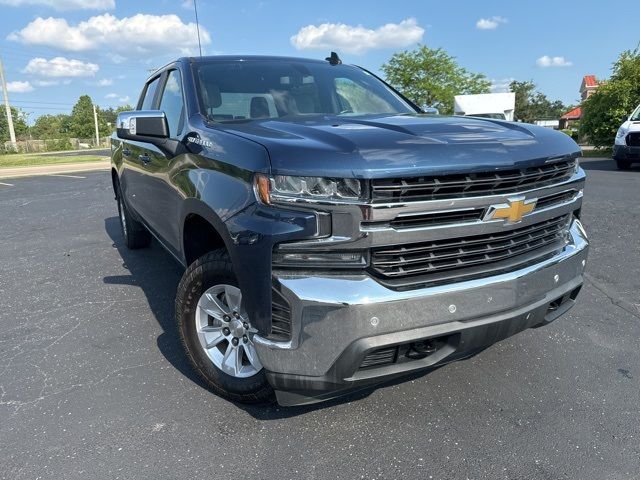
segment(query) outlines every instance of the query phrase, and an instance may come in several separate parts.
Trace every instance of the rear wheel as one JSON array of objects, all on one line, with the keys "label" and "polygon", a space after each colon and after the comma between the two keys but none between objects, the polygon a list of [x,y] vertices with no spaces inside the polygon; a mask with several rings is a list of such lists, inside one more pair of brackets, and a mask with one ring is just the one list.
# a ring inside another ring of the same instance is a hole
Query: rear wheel
[{"label": "rear wheel", "polygon": [[119,218],[121,229],[124,239],[125,245],[130,249],[138,249],[146,247],[151,243],[151,235],[142,224],[133,218],[132,217],[123,199],[122,192],[118,183],[117,190],[117,199]]},{"label": "rear wheel", "polygon": [[186,271],[179,285],[176,300],[176,314],[179,333],[188,357],[197,373],[201,376],[211,390],[228,399],[244,403],[262,403],[272,399],[273,391],[268,383],[253,342],[257,330],[253,328],[247,314],[242,305],[242,292],[238,286],[227,252],[223,250],[217,250],[204,255],[193,263]]}]

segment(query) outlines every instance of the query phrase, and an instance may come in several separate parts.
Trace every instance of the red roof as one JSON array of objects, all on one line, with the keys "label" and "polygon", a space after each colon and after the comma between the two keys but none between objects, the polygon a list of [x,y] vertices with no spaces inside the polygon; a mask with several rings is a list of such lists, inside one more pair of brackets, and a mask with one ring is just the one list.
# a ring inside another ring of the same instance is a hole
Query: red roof
[{"label": "red roof", "polygon": [[571,120],[580,119],[582,115],[581,107],[577,107],[562,115],[561,118],[563,120]]},{"label": "red roof", "polygon": [[598,85],[595,75],[586,75],[583,80],[584,82],[585,87],[597,87]]}]

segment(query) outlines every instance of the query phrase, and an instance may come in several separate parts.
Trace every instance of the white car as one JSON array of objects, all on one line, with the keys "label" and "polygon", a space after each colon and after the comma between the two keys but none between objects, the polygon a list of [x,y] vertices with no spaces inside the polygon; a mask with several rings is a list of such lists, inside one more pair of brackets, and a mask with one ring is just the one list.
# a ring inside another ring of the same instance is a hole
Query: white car
[{"label": "white car", "polygon": [[613,157],[619,169],[628,169],[633,162],[640,163],[640,104],[635,110],[620,127],[616,135],[613,150]]}]

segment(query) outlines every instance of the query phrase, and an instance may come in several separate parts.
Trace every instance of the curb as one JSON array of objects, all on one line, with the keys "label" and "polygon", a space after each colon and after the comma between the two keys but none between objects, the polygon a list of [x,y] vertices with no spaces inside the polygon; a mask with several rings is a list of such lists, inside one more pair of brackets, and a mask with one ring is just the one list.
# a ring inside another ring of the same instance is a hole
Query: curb
[{"label": "curb", "polygon": [[0,168],[0,179],[52,175],[70,173],[85,172],[107,170],[110,168],[110,163],[107,159],[102,161],[65,164],[56,164],[40,166]]}]

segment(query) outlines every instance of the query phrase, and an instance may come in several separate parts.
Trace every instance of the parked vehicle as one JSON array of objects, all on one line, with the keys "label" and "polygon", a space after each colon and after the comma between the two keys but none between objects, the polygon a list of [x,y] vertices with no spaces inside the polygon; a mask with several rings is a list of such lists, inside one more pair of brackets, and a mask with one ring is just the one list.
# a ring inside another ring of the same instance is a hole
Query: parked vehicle
[{"label": "parked vehicle", "polygon": [[625,118],[616,135],[613,150],[613,158],[617,165],[618,169],[624,170],[630,168],[632,164],[640,162],[640,104],[630,116]]},{"label": "parked vehicle", "polygon": [[454,98],[454,115],[470,116],[510,121],[514,121],[515,99],[515,93],[509,92],[505,93],[476,94],[464,95],[456,95]]},{"label": "parked vehicle", "polygon": [[327,62],[295,58],[242,56],[182,58],[160,69],[147,80],[135,111],[120,114],[112,144],[112,177],[124,241],[129,248],[146,247],[154,236],[186,269],[176,294],[176,320],[182,343],[193,367],[215,393],[239,402],[263,402],[275,396],[283,406],[316,402],[419,370],[425,371],[471,355],[515,333],[553,321],[573,306],[582,284],[588,244],[580,219],[585,173],[578,166],[579,146],[564,134],[540,127],[472,118],[427,115],[376,76],[359,67],[343,65],[333,54]]}]

